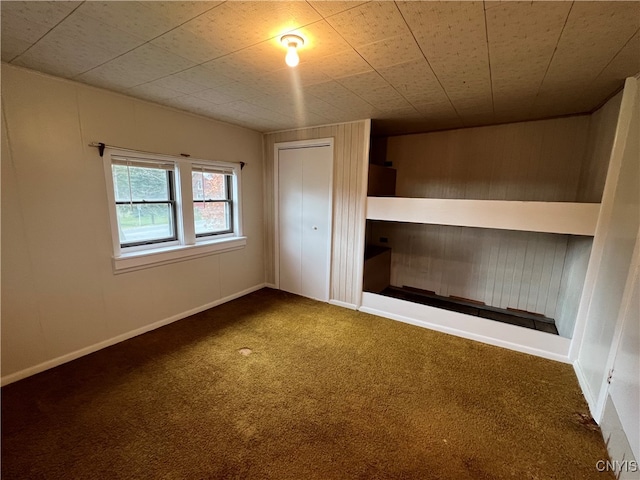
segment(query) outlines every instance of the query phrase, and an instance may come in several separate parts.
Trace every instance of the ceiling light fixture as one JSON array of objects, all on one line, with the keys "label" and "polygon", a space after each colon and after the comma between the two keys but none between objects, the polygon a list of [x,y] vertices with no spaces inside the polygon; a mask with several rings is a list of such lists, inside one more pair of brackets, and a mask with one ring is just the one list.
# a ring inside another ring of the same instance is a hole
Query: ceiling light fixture
[{"label": "ceiling light fixture", "polygon": [[281,43],[286,47],[288,51],[285,58],[285,61],[288,66],[293,67],[297,66],[299,62],[299,57],[297,52],[297,48],[304,45],[304,39],[300,36],[292,34],[288,34],[281,37]]}]

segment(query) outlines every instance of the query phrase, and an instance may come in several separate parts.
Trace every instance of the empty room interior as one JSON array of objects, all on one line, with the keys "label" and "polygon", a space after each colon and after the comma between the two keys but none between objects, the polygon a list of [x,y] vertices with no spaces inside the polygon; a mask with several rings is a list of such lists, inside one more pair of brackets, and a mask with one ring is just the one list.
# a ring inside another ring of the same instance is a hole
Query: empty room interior
[{"label": "empty room interior", "polygon": [[640,14],[640,1],[469,2],[393,1],[1,1],[1,308],[2,478],[48,478],[375,479],[640,478]]}]

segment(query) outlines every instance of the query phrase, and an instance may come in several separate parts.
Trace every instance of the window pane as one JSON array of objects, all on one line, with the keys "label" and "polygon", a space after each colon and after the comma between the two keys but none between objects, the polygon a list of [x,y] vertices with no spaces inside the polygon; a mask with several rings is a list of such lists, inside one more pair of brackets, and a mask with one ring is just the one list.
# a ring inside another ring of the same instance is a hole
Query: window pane
[{"label": "window pane", "polygon": [[170,205],[161,204],[159,205],[117,205],[116,208],[119,230],[119,236],[121,244],[125,244],[167,239],[174,238],[174,225],[173,214]]},{"label": "window pane", "polygon": [[194,202],[194,211],[195,229],[196,235],[223,232],[231,230],[230,209],[229,204],[225,202],[207,203],[200,203]]},{"label": "window pane", "polygon": [[227,175],[215,173],[198,171],[196,170],[192,172],[192,182],[193,196],[194,200],[221,200],[228,199],[227,184],[226,179]]},{"label": "window pane", "polygon": [[116,201],[130,201],[129,178],[128,174],[127,167],[122,165],[112,165],[113,180],[115,197]]},{"label": "window pane", "polygon": [[115,197],[117,201],[158,201],[169,200],[169,183],[168,178],[169,172],[163,169],[121,165],[112,165]]}]

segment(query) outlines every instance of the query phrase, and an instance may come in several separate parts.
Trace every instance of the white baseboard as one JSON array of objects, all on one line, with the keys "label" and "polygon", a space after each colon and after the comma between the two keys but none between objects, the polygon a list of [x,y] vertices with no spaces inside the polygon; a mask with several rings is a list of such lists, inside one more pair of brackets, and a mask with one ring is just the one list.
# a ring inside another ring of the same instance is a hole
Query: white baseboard
[{"label": "white baseboard", "polygon": [[353,310],[357,310],[357,306],[354,304],[349,303],[336,300],[330,299],[328,303],[332,305],[334,305],[345,308]]},{"label": "white baseboard", "polygon": [[591,414],[594,419],[599,424],[601,420],[597,414],[598,408],[597,402],[597,398],[594,397],[580,363],[579,360],[574,360],[573,365],[574,371],[578,380],[581,390],[586,400]]},{"label": "white baseboard", "polygon": [[461,313],[418,304],[385,296],[364,292],[360,311],[457,336],[565,363],[572,363],[568,356],[570,340],[559,336],[525,328],[468,315]]},{"label": "white baseboard", "polygon": [[189,310],[145,326],[75,351],[44,362],[39,364],[5,376],[0,379],[0,385],[4,386],[71,361],[110,346],[159,328],[187,317],[222,304],[261,289],[268,285],[260,284],[242,291]]},{"label": "white baseboard", "polygon": [[[357,305],[332,299],[328,300],[329,304],[345,308],[352,310],[356,310],[358,309]],[[279,290],[279,288],[274,284],[269,283],[265,283],[265,287],[274,289]],[[325,301],[323,300],[318,300],[321,301]]]}]

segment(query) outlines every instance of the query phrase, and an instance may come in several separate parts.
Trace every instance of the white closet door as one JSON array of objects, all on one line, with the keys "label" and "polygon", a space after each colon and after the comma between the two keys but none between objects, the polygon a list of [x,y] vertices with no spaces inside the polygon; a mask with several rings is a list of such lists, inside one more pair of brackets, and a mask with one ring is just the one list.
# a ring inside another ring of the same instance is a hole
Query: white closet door
[{"label": "white closet door", "polygon": [[279,271],[280,289],[319,300],[329,301],[329,282],[331,231],[331,210],[332,146],[320,146],[279,150],[279,200]]},{"label": "white closet door", "polygon": [[293,293],[301,294],[301,269],[302,247],[302,208],[303,204],[302,197],[302,162],[298,161],[293,155],[289,155],[289,151],[281,151],[279,157],[279,234],[280,256],[279,268],[280,282],[280,289]]}]

